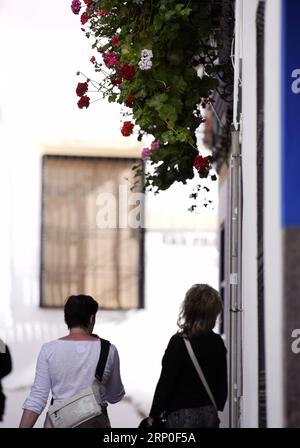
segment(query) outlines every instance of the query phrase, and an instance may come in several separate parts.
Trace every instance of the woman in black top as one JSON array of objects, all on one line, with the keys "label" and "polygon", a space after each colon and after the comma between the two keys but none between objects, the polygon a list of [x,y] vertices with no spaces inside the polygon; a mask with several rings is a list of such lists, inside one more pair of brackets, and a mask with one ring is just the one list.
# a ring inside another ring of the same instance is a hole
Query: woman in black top
[{"label": "woman in black top", "polygon": [[0,339],[0,423],[3,419],[3,417],[5,409],[5,404],[6,398],[2,390],[2,386],[1,381],[4,377],[10,373],[12,369],[12,361],[11,357],[10,352],[7,345],[5,345]]},{"label": "woman in black top", "polygon": [[216,402],[219,411],[223,410],[227,397],[227,371],[226,350],[221,336],[213,332],[216,320],[222,309],[222,303],[218,292],[210,286],[203,284],[196,284],[187,291],[178,320],[179,332],[171,337],[162,360],[162,370],[156,388],[150,413],[148,419],[148,426],[152,425],[155,417],[160,417],[164,412],[167,416],[167,426],[171,428],[185,428],[218,427],[219,423],[217,412],[199,377],[186,348],[183,337],[189,339],[195,354]]}]

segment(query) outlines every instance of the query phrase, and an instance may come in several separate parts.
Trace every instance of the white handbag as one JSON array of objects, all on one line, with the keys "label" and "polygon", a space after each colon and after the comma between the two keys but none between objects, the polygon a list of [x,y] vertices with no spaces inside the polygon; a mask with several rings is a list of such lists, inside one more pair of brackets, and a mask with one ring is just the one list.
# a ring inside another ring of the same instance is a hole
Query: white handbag
[{"label": "white handbag", "polygon": [[52,425],[55,428],[73,428],[88,420],[101,414],[102,412],[100,405],[96,401],[92,388],[88,387],[69,399],[59,404],[50,406],[48,411],[48,415]]}]

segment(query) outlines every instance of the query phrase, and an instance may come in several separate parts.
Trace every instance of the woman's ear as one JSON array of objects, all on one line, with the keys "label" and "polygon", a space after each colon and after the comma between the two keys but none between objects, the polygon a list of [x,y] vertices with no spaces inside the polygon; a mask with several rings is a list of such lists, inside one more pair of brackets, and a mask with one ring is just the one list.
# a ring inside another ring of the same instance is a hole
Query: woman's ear
[{"label": "woman's ear", "polygon": [[97,316],[93,315],[90,317],[89,324],[93,326],[95,325],[95,317]]}]

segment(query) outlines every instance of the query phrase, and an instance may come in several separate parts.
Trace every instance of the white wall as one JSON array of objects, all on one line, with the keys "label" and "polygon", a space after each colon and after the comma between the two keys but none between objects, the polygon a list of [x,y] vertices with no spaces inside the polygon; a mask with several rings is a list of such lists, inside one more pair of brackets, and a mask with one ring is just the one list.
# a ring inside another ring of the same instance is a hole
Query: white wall
[{"label": "white wall", "polygon": [[266,0],[265,65],[265,145],[264,176],[265,180],[264,195],[265,212],[264,233],[265,277],[265,320],[266,342],[266,365],[267,375],[266,379],[267,389],[267,415],[269,427],[283,427],[283,377],[282,368],[283,364],[282,321],[282,309],[283,305],[282,288],[282,240],[281,217],[281,107],[280,99],[281,85],[281,0]]},{"label": "white wall", "polygon": [[[2,209],[0,227],[1,308],[0,313],[0,333],[10,346],[14,360],[14,372],[3,383],[10,390],[24,387],[24,400],[33,379],[36,358],[42,343],[66,333],[61,310],[39,309],[40,193],[41,180],[40,161],[40,146],[57,141],[59,146],[73,142],[83,142],[92,143],[118,137],[120,130],[119,106],[97,102],[87,110],[77,110],[75,90],[78,80],[74,73],[80,69],[90,74],[90,43],[80,30],[79,17],[73,15],[70,8],[70,0],[52,0],[50,5],[46,0],[2,0],[0,4],[0,59],[1,63],[0,84],[0,132],[2,171],[0,178],[0,197]],[[218,253],[215,246],[213,233],[205,234],[212,242],[204,247],[198,244],[203,234],[186,233],[185,241],[175,245],[169,243],[163,232],[149,232],[146,241],[146,310],[119,312],[100,312],[96,329],[99,334],[115,343],[120,352],[122,376],[128,394],[146,414],[149,409],[153,392],[160,370],[161,358],[169,338],[176,330],[176,322],[180,304],[188,287],[197,282],[208,282],[217,288],[218,282]],[[164,203],[174,211],[186,206],[173,191],[173,199]],[[15,409],[15,424],[17,426],[21,410]]]},{"label": "white wall", "polygon": [[[219,186],[219,208],[218,212],[219,226],[219,239],[218,243],[220,248],[220,230],[223,225],[225,234],[224,249],[224,254],[225,258],[224,263],[224,270],[225,268],[224,276],[225,282],[229,275],[229,247],[228,249],[229,241],[229,224],[228,220],[229,214],[228,210],[229,186],[229,176],[227,168],[223,167],[224,172],[220,175]],[[228,373],[229,373],[230,351],[229,314],[229,290],[228,283],[225,287],[223,294],[224,306],[223,314],[224,318],[224,342],[227,349],[227,355]],[[229,399],[228,399],[221,418],[221,426],[226,428],[229,427]]]},{"label": "white wall", "polygon": [[242,286],[243,308],[243,388],[242,411],[242,427],[256,427],[258,422],[258,349],[257,296],[257,232],[256,165],[256,60],[256,18],[257,0],[242,0],[242,27],[241,32],[242,50],[242,170],[244,199],[243,204],[242,245],[243,254],[242,259]]},{"label": "white wall", "polygon": [[[266,386],[267,398],[267,419],[268,427],[283,427],[282,366],[282,267],[280,211],[280,109],[280,49],[281,29],[280,24],[281,0],[267,0],[265,22],[265,139],[264,180],[264,231],[265,319]],[[243,98],[242,155],[244,199],[243,208],[243,301],[244,308],[243,330],[243,390],[243,427],[256,427],[258,420],[258,377],[257,326],[257,217],[255,212],[257,208],[256,199],[256,34],[256,10],[258,1],[250,0],[243,0]]]},{"label": "white wall", "polygon": [[[235,49],[240,51],[241,67],[240,77],[242,84],[242,98],[238,98],[242,103],[242,115],[240,132],[242,156],[241,160],[242,166],[243,202],[242,239],[242,276],[241,280],[242,288],[243,319],[242,334],[242,364],[241,369],[242,375],[241,394],[241,427],[257,427],[258,419],[258,355],[257,290],[257,220],[256,211],[257,207],[256,192],[256,28],[255,23],[258,0],[236,0],[236,42]],[[226,237],[226,253],[229,253],[229,234],[230,176],[229,170],[220,187],[219,196],[219,223],[225,221]],[[229,337],[230,332],[228,315],[226,332]],[[227,278],[229,278],[229,258],[227,258]],[[239,82],[235,83],[235,92],[237,96]],[[238,65],[238,60],[234,61],[236,68]],[[229,309],[230,296],[227,300]]]}]

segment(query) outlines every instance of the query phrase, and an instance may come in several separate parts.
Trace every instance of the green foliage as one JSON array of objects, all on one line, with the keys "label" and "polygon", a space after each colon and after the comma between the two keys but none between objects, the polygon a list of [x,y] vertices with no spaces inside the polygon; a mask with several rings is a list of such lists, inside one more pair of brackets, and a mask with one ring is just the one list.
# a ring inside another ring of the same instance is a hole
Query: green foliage
[{"label": "green foliage", "polygon": [[[93,40],[92,47],[103,53],[110,51],[118,55],[119,63],[108,69],[102,62],[96,62],[94,66],[96,71],[101,72],[104,79],[99,84],[98,90],[111,102],[127,103],[128,97],[132,97],[132,118],[138,128],[139,140],[146,134],[151,134],[156,142],[160,141],[160,147],[150,151],[150,161],[154,169],[146,177],[146,186],[151,186],[158,190],[164,190],[177,181],[184,183],[195,175],[194,160],[199,153],[196,142],[195,131],[203,119],[198,105],[209,100],[212,93],[219,85],[219,74],[224,68],[218,65],[218,48],[213,42],[220,18],[216,0],[151,0],[137,1],[103,0],[95,2],[91,1],[85,12],[88,16],[86,27],[86,35]],[[124,64],[135,66],[135,75],[130,79],[123,79],[119,87],[112,82],[113,76],[120,77],[120,68]],[[151,68],[142,70],[139,66],[141,59],[141,53],[143,49],[152,50]],[[201,64],[204,68],[203,77],[198,76],[197,70]],[[112,45],[112,39],[117,36],[121,42],[117,45]],[[207,177],[209,169],[199,173],[200,177]],[[105,13],[100,14],[99,9]]]}]

